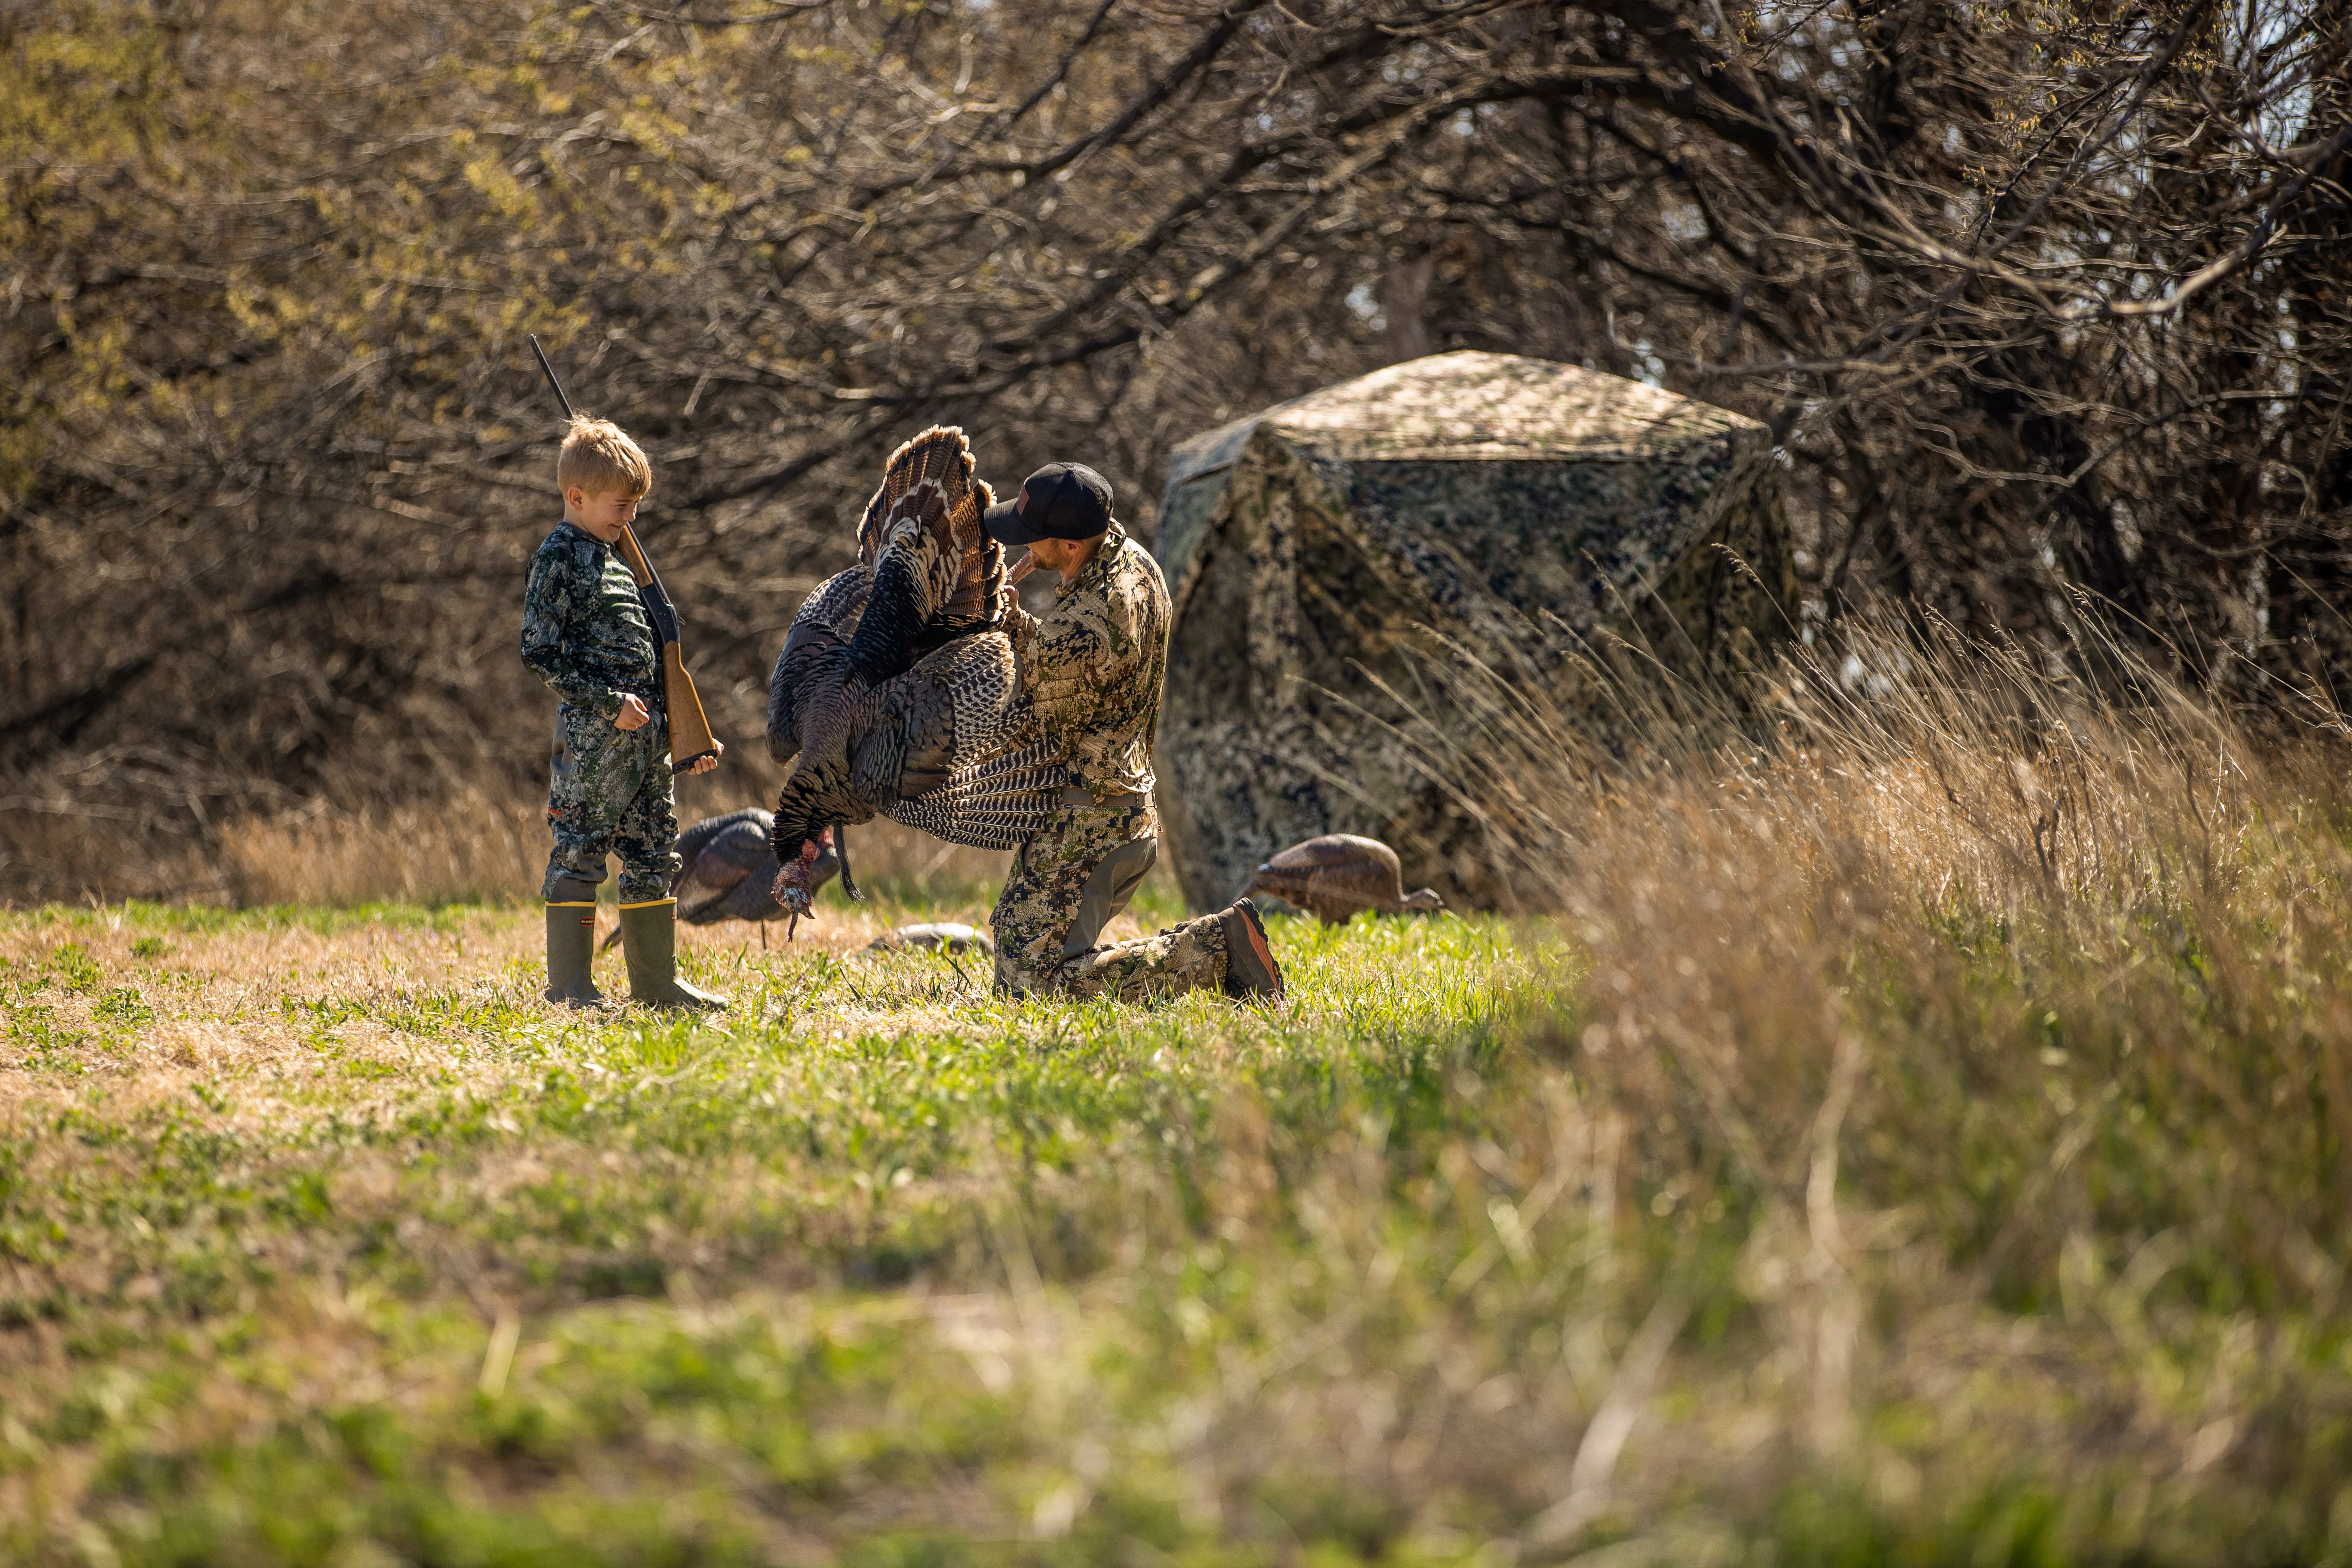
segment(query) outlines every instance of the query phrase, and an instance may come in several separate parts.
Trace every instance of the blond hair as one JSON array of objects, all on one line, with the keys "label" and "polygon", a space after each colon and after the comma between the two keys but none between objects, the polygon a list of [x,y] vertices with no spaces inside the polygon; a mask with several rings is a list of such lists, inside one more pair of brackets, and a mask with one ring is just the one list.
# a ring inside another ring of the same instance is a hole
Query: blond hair
[{"label": "blond hair", "polygon": [[566,494],[576,485],[593,498],[620,492],[639,500],[649,492],[652,482],[650,463],[640,446],[611,421],[580,416],[573,418],[560,448],[557,469],[559,489]]}]

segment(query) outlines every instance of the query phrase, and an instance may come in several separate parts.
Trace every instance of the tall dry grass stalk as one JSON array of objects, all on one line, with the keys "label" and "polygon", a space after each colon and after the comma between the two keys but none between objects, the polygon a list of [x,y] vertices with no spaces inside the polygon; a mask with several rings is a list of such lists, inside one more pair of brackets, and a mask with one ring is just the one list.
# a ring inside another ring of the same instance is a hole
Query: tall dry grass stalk
[{"label": "tall dry grass stalk", "polygon": [[5,803],[16,808],[0,817],[0,903],[107,903],[125,899],[215,904],[509,901],[536,892],[546,853],[542,802],[517,795],[471,790],[398,807],[342,810],[326,798],[260,810],[251,805],[208,825],[205,832],[165,837],[158,825],[127,811],[119,817],[37,800]]},{"label": "tall dry grass stalk", "polygon": [[[2352,1379],[2308,1361],[2347,1321],[2343,1251],[2352,1222],[2352,907],[2341,723],[2260,731],[2185,693],[2089,622],[2064,651],[1983,644],[1938,625],[1883,616],[1851,628],[1834,653],[1794,652],[1739,700],[1643,677],[1641,649],[1577,652],[1578,702],[1611,704],[1613,727],[1438,648],[1429,679],[1455,719],[1400,731],[1436,777],[1503,783],[1463,790],[1525,901],[1556,910],[1591,969],[1512,1089],[1514,1131],[1463,1156],[1459,1218],[1493,1237],[1467,1264],[1490,1371],[1519,1380],[1518,1414],[1484,1425],[1571,1455],[1514,1472],[1546,1505],[1520,1543],[1539,1555],[1570,1550],[1607,1520],[1669,1551],[1676,1496],[1755,1521],[1806,1488],[1843,1498],[1833,1538],[1852,1543],[1982,1530],[2005,1495],[2040,1510],[2010,1551],[2191,1561],[2237,1531],[2294,1557],[2336,1528],[2352,1545],[2352,1491],[2339,1493]],[[1548,1335],[1567,1320],[1534,1363],[1495,1357],[1488,1333]],[[1673,1396],[1685,1417],[1639,1435]]]},{"label": "tall dry grass stalk", "polygon": [[[218,853],[219,877],[239,902],[347,904],[390,901],[434,904],[467,901],[514,902],[537,898],[550,847],[543,802],[470,795],[443,804],[341,816],[319,814],[244,822],[224,830]],[[854,868],[861,879],[902,889],[964,890],[980,883],[1003,880],[1010,856],[941,843],[894,822],[880,819],[850,831]],[[684,823],[740,808],[738,804],[681,813]]]}]

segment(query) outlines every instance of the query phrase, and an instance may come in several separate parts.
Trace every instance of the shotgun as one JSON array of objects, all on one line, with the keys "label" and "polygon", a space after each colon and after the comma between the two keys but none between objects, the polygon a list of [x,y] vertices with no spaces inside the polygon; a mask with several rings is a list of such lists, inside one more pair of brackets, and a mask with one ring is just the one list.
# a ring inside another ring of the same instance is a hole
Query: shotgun
[{"label": "shotgun", "polygon": [[[692,678],[684,665],[678,622],[675,607],[631,529],[625,525],[616,547],[637,584],[639,596],[660,646],[667,719],[669,728],[672,773],[680,773],[705,758],[716,756],[718,749]],[[568,420],[577,416],[549,359],[535,334],[529,335],[530,343]]]}]

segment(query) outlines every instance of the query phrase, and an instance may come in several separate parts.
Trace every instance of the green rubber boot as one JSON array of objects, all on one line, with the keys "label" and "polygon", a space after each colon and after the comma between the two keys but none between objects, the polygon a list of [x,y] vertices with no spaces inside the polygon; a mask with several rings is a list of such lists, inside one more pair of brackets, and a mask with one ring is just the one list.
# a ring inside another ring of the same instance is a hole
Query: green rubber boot
[{"label": "green rubber boot", "polygon": [[551,901],[546,907],[549,986],[544,994],[546,1000],[577,1008],[605,1010],[609,1004],[593,984],[592,969],[595,904]]},{"label": "green rubber boot", "polygon": [[642,904],[621,906],[619,916],[621,934],[633,1001],[658,1008],[683,1008],[699,1012],[724,1010],[729,999],[702,991],[677,979],[676,970],[676,900],[672,899]]}]

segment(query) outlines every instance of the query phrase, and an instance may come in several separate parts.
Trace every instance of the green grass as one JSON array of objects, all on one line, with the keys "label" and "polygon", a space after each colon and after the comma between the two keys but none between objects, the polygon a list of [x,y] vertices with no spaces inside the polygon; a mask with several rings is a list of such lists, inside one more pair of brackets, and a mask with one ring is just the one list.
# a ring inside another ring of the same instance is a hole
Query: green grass
[{"label": "green grass", "polygon": [[[41,910],[0,916],[0,1552],[37,1563],[1927,1563],[2352,1560],[2352,1320],[2338,1285],[2336,1144],[2278,1072],[2341,1030],[2342,963],[2290,944],[2259,900],[2083,934],[1951,903],[1865,929],[1815,909],[1798,948],[1769,890],[1735,921],[1696,872],[1555,927],[1479,920],[1274,925],[1295,1001],[1280,1013],[1197,996],[1157,1006],[997,1001],[972,960],[698,946],[689,973],[736,998],[722,1019],[579,1021],[537,1003],[533,914],[503,909]],[[2326,837],[2281,839],[2254,868],[2293,879]],[[885,913],[972,918],[973,892],[936,908],[900,893]],[[1840,1081],[1823,1018],[1852,1031],[1862,1065]],[[1616,1411],[1633,1418],[1604,1465],[1594,1444]]]},{"label": "green grass", "polygon": [[[813,1535],[873,1562],[929,1561],[976,1520],[1007,1550],[1061,1473],[1031,1422],[1028,1366],[1000,1376],[951,1345],[979,1300],[1021,1307],[1133,1262],[1187,1292],[1146,1314],[1185,1325],[1231,1279],[1216,1237],[1234,1116],[1260,1141],[1318,1146],[1382,1131],[1396,1183],[1412,1182],[1476,1111],[1458,1092],[1555,1004],[1564,956],[1486,921],[1276,928],[1294,986],[1322,1000],[1274,1015],[1201,995],[1158,1007],[998,1002],[972,959],[720,953],[691,967],[737,1005],[708,1025],[641,1015],[593,1028],[537,1004],[530,963],[488,951],[525,936],[523,917],[470,909],[209,911],[140,908],[7,916],[19,954],[0,974],[21,1098],[0,1163],[0,1308],[23,1368],[0,1406],[0,1465],[23,1489],[14,1552],[71,1557],[70,1520],[128,1562],[330,1561],[366,1541],[408,1561],[751,1561],[774,1544],[773,1511],[839,1515]],[[139,1038],[193,982],[159,965],[294,930],[336,942],[358,932],[430,933],[497,966],[487,982],[357,990],[347,972],[293,969],[274,1006],[229,1013],[265,1021],[281,1043],[245,1070],[171,1075],[139,1063]],[[1133,1401],[1158,1395],[1068,1297],[1040,1310]],[[483,1393],[484,1351],[507,1314],[520,1342],[495,1394]],[[1189,1532],[1177,1513],[1144,1509],[1172,1544]]]}]

